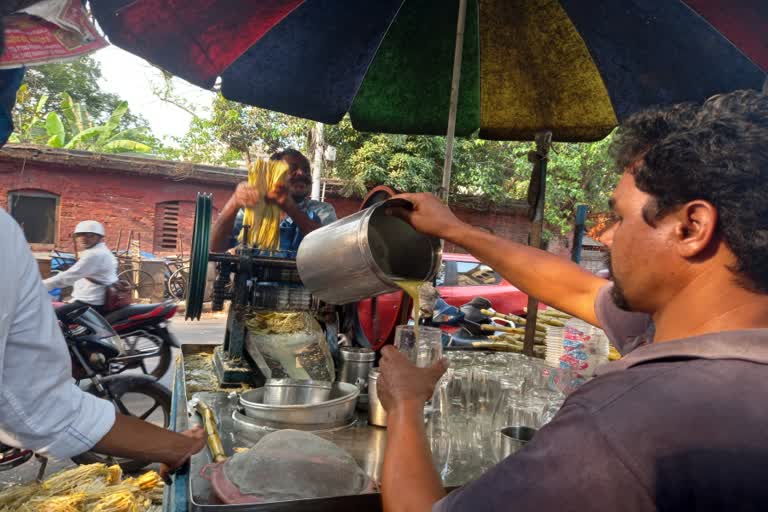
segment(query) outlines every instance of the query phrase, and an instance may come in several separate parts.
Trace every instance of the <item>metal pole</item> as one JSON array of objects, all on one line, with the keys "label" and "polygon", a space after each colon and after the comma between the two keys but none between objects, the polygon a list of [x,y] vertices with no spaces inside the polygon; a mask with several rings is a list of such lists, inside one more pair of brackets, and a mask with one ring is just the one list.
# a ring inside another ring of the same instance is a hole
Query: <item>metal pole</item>
[{"label": "metal pole", "polygon": [[443,174],[442,185],[439,194],[442,199],[447,202],[449,195],[452,167],[454,138],[456,121],[459,87],[460,83],[462,58],[463,44],[466,16],[467,0],[460,0],[457,25],[454,58],[449,109],[448,127],[446,137],[446,149]]},{"label": "metal pole", "polygon": [[[542,248],[542,240],[546,184],[546,174],[548,158],[552,136],[551,132],[543,132],[536,135],[536,150],[529,153],[529,160],[534,164],[529,193],[529,202],[533,210],[532,221],[529,242],[530,247]],[[533,349],[534,345],[538,310],[538,299],[529,295],[527,310],[523,354],[533,357]]]},{"label": "metal pole", "polygon": [[316,200],[320,200],[321,184],[321,179],[323,171],[324,157],[324,123],[316,122],[312,131],[313,146],[314,150],[313,155],[312,183],[311,190],[311,199]]},{"label": "metal pole", "polygon": [[571,256],[572,261],[576,263],[580,263],[581,257],[583,235],[584,235],[587,210],[587,205],[579,204],[576,208],[576,218],[575,222]]}]

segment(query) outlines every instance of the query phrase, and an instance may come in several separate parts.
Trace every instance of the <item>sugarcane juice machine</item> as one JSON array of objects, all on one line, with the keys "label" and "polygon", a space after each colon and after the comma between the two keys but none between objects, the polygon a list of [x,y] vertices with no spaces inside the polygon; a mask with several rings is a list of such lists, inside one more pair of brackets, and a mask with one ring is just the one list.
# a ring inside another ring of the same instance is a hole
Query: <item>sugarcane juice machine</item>
[{"label": "sugarcane juice machine", "polygon": [[[246,314],[255,311],[306,311],[314,313],[318,317],[322,315],[321,305],[304,287],[299,276],[295,259],[282,257],[264,256],[259,249],[240,245],[231,253],[209,253],[209,240],[212,215],[212,202],[210,194],[198,194],[196,206],[187,297],[186,319],[200,319],[207,282],[209,263],[216,263],[216,276],[213,282],[211,298],[213,311],[221,311],[226,300],[231,301],[228,313],[224,343],[214,350],[213,359],[215,371],[222,387],[246,384],[253,386],[262,386],[266,378],[255,361],[262,356],[247,347],[248,330],[246,326]],[[335,320],[333,316],[322,319],[333,333],[336,327],[327,325]],[[326,307],[326,311],[333,313],[333,309]]]},{"label": "sugarcane juice machine", "polygon": [[[309,311],[324,325],[331,354],[337,355],[337,336],[339,324],[356,313],[355,304],[364,299],[400,290],[395,280],[432,281],[440,266],[442,247],[440,240],[420,234],[405,222],[386,213],[389,206],[411,207],[410,203],[383,197],[371,204],[366,201],[360,211],[314,231],[304,238],[295,259],[264,257],[258,249],[239,247],[232,253],[208,253],[212,206],[210,194],[198,194],[192,248],[186,319],[198,319],[201,313],[209,262],[216,262],[217,276],[213,285],[212,310],[222,310],[224,300],[231,300],[224,345],[214,351],[214,364],[222,386],[236,386],[245,382],[259,387],[266,379],[256,362],[261,355],[247,343],[248,331],[244,315],[250,311]],[[359,345],[370,346],[359,328],[354,336]],[[352,305],[352,314],[342,318],[345,310],[338,305]]]}]

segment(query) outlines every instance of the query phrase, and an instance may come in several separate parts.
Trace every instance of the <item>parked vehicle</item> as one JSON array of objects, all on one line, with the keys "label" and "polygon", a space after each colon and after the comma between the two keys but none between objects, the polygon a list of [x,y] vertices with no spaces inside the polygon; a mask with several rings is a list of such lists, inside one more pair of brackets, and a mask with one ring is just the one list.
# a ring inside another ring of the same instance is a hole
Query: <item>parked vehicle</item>
[{"label": "parked vehicle", "polygon": [[12,469],[28,461],[34,454],[33,451],[14,448],[0,443],[0,472]]},{"label": "parked vehicle", "polygon": [[[171,365],[173,348],[181,347],[179,342],[169,329],[169,321],[176,313],[177,305],[171,300],[162,303],[144,304],[133,304],[107,314],[103,317],[122,339],[123,351],[121,355],[112,359],[110,373],[114,374],[133,369],[140,369],[144,374],[160,379],[166,374]],[[62,303],[54,303],[55,308],[68,307]]]},{"label": "parked vehicle", "polygon": [[494,324],[488,316],[481,311],[491,308],[490,301],[482,297],[475,297],[469,302],[458,307],[449,304],[441,298],[437,300],[431,321],[432,325],[443,329],[443,345],[445,350],[454,350],[473,349],[473,342],[490,342],[489,336],[492,332],[484,331],[481,326]]},{"label": "parked vehicle", "polygon": [[141,368],[144,374],[153,376],[158,379],[163,377],[169,369],[172,361],[172,349],[181,347],[179,341],[169,329],[170,319],[176,314],[177,306],[173,301],[169,300],[162,303],[144,304],[134,304],[105,315],[105,318],[122,339],[125,349],[124,357],[116,359],[115,364],[125,366],[118,371],[134,368]]},{"label": "parked vehicle", "polygon": [[[445,253],[443,257],[443,262],[435,283],[441,296],[449,305],[460,307],[478,296],[488,299],[495,310],[505,313],[522,314],[528,300],[528,296],[505,280],[502,276],[469,254]],[[363,331],[373,347],[377,349],[383,345],[400,322],[400,314],[403,292],[397,292],[362,301],[358,306],[358,314]]]},{"label": "parked vehicle", "polygon": [[[150,376],[137,374],[112,373],[116,366],[115,361],[125,356],[122,340],[102,316],[87,306],[66,305],[58,308],[56,312],[72,361],[73,378],[86,392],[110,401],[120,413],[140,418],[166,428],[170,425],[171,392]],[[103,463],[109,465],[118,464],[127,472],[135,472],[148,465],[142,462],[102,455],[90,451],[71,458],[76,464]],[[0,471],[13,468],[29,460],[33,454],[28,450],[20,450],[0,444]]]}]

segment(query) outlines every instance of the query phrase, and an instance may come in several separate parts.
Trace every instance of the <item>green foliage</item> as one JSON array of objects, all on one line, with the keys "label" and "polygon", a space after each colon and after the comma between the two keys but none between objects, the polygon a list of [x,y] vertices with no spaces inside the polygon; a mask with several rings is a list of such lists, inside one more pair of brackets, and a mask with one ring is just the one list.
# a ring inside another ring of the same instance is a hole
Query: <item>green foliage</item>
[{"label": "green foliage", "polygon": [[[167,158],[217,165],[232,166],[241,165],[249,151],[266,154],[290,146],[306,152],[312,122],[226,100],[220,94],[213,100],[211,120],[199,117],[183,99],[174,94],[170,82],[166,80],[166,87],[157,94],[165,100],[191,113],[194,118],[186,135],[175,140],[176,148],[163,148],[160,153]],[[436,191],[441,183],[445,153],[445,138],[437,137],[360,133],[353,128],[346,116],[338,125],[325,127],[325,143],[336,147],[337,155],[335,162],[326,162],[326,176],[343,179],[347,194],[363,194],[372,187],[384,184],[403,191]],[[562,233],[571,229],[575,205],[585,202],[593,213],[605,211],[608,197],[617,179],[607,154],[608,140],[592,144],[555,144],[550,155],[545,218],[550,233]],[[475,138],[463,138],[455,140],[451,196],[481,196],[487,203],[500,204],[510,201],[526,200],[532,167],[527,155],[533,148],[533,143],[485,141]]]},{"label": "green foliage", "polygon": [[[10,137],[10,142],[30,142],[42,138],[46,133],[43,121],[46,117],[45,110],[49,97],[46,95],[41,95],[36,98],[32,96],[28,84],[22,84],[17,92],[17,108],[14,109],[13,118],[15,130]],[[25,108],[19,108],[18,105],[25,105]]]},{"label": "green foliage", "polygon": [[591,214],[607,211],[608,200],[620,177],[608,153],[611,136],[597,143],[563,143],[554,145],[548,168],[545,220],[553,231],[562,233],[572,229],[576,204],[587,204]]},{"label": "green foliage", "polygon": [[49,137],[47,145],[54,147],[60,148],[64,146],[67,139],[64,124],[58,114],[51,112],[46,118],[46,131]]},{"label": "green foliage", "polygon": [[[438,137],[356,133],[347,117],[339,125],[326,127],[326,142],[337,147],[337,160],[331,172],[346,183],[345,192],[362,194],[374,186],[384,184],[403,191],[436,191],[441,184],[445,151],[445,138]],[[550,156],[545,213],[545,219],[550,231],[558,235],[571,229],[575,205],[581,203],[589,205],[591,212],[605,211],[608,197],[618,178],[612,167],[607,151],[609,139],[591,144],[554,143]],[[486,141],[474,138],[464,138],[455,140],[451,187],[451,196],[480,196],[490,203],[501,204],[506,201],[526,199],[532,166],[526,157],[533,148],[533,143]]]},{"label": "green foliage", "polygon": [[175,145],[171,147],[163,147],[158,151],[161,157],[171,160],[176,160],[229,167],[235,167],[240,166],[244,155],[239,151],[231,148],[217,137],[216,128],[212,121],[194,116],[187,132],[183,137],[173,138]]},{"label": "green foliage", "polygon": [[252,152],[258,154],[268,154],[287,147],[293,147],[305,152],[308,135],[313,122],[279,113],[245,105],[227,100],[220,93],[215,97],[212,106],[210,120],[202,117],[180,98],[174,92],[170,81],[166,80],[164,87],[155,93],[163,100],[179,107],[191,114],[192,118],[189,129],[183,137],[173,138],[174,147],[165,147],[160,149],[159,154],[168,159],[232,167],[242,166]]},{"label": "green foliage", "polygon": [[74,102],[67,93],[63,93],[60,98],[63,111],[61,115],[56,112],[51,112],[46,116],[45,127],[47,139],[45,143],[49,146],[59,148],[84,150],[96,152],[117,153],[124,153],[128,152],[145,153],[152,151],[150,146],[141,141],[143,130],[137,129],[119,130],[122,120],[128,111],[127,102],[120,102],[104,124],[94,125],[88,116],[84,107]]},{"label": "green foliage", "polygon": [[289,146],[304,149],[311,122],[284,114],[242,104],[227,100],[220,94],[214,99],[211,124],[213,133],[219,141],[225,143],[228,147],[245,155],[251,147],[255,146],[257,150],[268,154]]},{"label": "green foliage", "polygon": [[[14,123],[18,127],[15,142],[40,142],[29,132],[24,130],[24,126],[29,124],[35,117],[35,112],[42,106],[39,114],[44,120],[50,112],[64,113],[68,107],[65,103],[65,93],[89,112],[95,124],[105,123],[122,101],[118,96],[101,90],[99,83],[103,76],[98,61],[88,56],[70,62],[50,64],[32,67],[26,71],[23,85],[24,93],[17,94],[17,103],[13,113]],[[139,128],[147,128],[147,122],[142,118],[127,112],[120,120],[120,129]]]}]

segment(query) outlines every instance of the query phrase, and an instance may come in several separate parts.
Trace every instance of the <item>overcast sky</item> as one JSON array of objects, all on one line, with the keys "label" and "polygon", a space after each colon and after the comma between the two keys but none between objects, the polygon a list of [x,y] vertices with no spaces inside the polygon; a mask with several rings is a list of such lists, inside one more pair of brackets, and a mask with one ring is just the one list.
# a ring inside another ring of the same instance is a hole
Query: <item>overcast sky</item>
[{"label": "overcast sky", "polygon": [[[131,110],[147,119],[155,135],[161,137],[181,136],[186,133],[191,117],[188,113],[157,98],[152,92],[152,83],[162,84],[161,72],[143,60],[112,45],[93,54],[94,58],[101,64],[103,75],[102,88],[119,96],[128,101]],[[178,78],[174,78],[175,91],[188,101],[192,102],[204,111],[210,106],[213,94]]]}]

